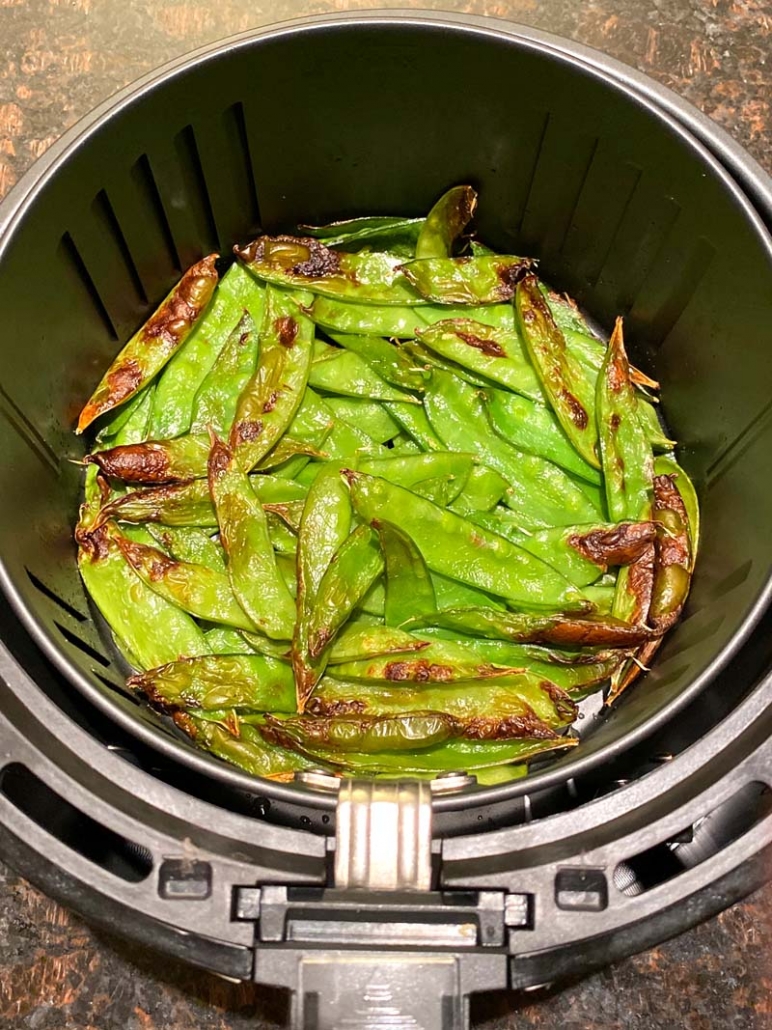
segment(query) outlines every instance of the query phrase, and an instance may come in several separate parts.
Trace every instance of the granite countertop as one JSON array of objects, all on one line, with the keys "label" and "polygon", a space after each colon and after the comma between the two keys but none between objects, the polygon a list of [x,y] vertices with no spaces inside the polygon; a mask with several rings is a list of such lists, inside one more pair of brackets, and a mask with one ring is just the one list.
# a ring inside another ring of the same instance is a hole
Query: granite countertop
[{"label": "granite countertop", "polygon": [[[351,9],[415,6],[506,18],[571,37],[629,63],[681,94],[714,119],[772,172],[772,0],[428,0],[390,4],[381,0],[221,0],[217,5],[185,0],[0,0],[0,198],[68,126],[115,90],[168,59],[229,34],[294,16]],[[124,941],[95,931],[0,865],[0,1030],[114,1030],[181,1030],[195,1027],[228,1030],[285,1025],[287,1001],[281,992],[227,982],[157,956]],[[518,996],[489,997],[474,1002],[474,1024],[486,1028],[560,1026],[577,1030],[609,1028],[762,1030],[772,1025],[772,885],[713,920],[669,942],[573,984]]]}]

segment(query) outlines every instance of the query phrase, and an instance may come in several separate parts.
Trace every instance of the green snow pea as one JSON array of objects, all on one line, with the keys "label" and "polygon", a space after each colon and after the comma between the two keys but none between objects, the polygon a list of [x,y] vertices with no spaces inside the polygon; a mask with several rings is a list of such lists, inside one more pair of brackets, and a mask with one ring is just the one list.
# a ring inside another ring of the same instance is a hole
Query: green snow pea
[{"label": "green snow pea", "polygon": [[383,655],[402,654],[421,651],[429,646],[428,642],[420,639],[393,626],[373,625],[362,626],[350,623],[341,631],[333,646],[329,657],[328,668],[346,662],[354,662]]},{"label": "green snow pea", "polygon": [[600,485],[602,481],[600,472],[588,464],[575,449],[551,409],[522,396],[496,389],[487,389],[485,395],[489,418],[496,433],[513,446],[527,453],[542,457],[587,482]]},{"label": "green snow pea", "polygon": [[335,250],[313,238],[282,235],[276,237],[262,236],[243,247],[234,248],[236,254],[251,274],[274,285],[304,290],[342,300],[390,305],[423,304],[424,300],[412,287],[400,268],[401,257],[383,252],[368,252],[347,253]]},{"label": "green snow pea", "polygon": [[299,229],[304,235],[323,240],[328,247],[378,240],[389,242],[401,238],[414,244],[425,220],[421,217],[413,218],[386,216],[367,216],[332,222],[324,226],[298,225]]},{"label": "green snow pea", "polygon": [[517,285],[515,303],[518,327],[557,418],[574,446],[587,463],[596,468],[600,468],[598,449],[598,430],[595,417],[595,378],[579,362],[567,346],[565,336],[555,322],[534,276],[529,276]]},{"label": "green snow pea", "polygon": [[210,255],[191,267],[167,296],[152,316],[129,341],[114,360],[80,414],[76,430],[79,435],[99,416],[130,399],[155,377],[187,338],[211,299],[218,279],[215,263],[217,255]]},{"label": "green snow pea", "polygon": [[205,476],[209,449],[209,437],[205,434],[190,434],[167,440],[148,440],[141,442],[120,445],[87,455],[85,460],[98,465],[104,474],[130,483],[147,484],[166,484],[180,482]]},{"label": "green snow pea", "polygon": [[432,207],[421,228],[415,247],[415,257],[419,259],[451,257],[454,244],[473,217],[477,204],[477,193],[470,185],[460,185],[447,190]]},{"label": "green snow pea", "polygon": [[257,727],[235,720],[222,725],[206,717],[187,713],[177,713],[174,718],[178,726],[191,737],[198,746],[223,760],[239,767],[251,775],[270,779],[291,780],[295,771],[307,768],[312,764],[319,765],[321,760],[313,762],[294,751],[272,746],[266,743]]},{"label": "green snow pea", "polygon": [[471,455],[457,452],[443,451],[435,451],[421,454],[387,457],[362,457],[358,464],[359,471],[382,478],[411,490],[423,481],[445,477],[451,478],[457,485],[456,495],[463,489],[473,468],[473,459]]},{"label": "green snow pea", "polygon": [[[259,342],[260,353],[255,373],[240,395],[229,439],[229,445],[240,468],[247,473],[259,463],[277,443],[293,419],[303,398],[311,362],[314,334],[314,325],[302,312],[292,295],[269,287],[266,291],[265,307]],[[298,301],[302,304],[303,296],[298,294]]]},{"label": "green snow pea", "polygon": [[[133,570],[124,556],[118,542],[117,528],[110,522],[79,539],[78,567],[88,593],[105,618],[121,648],[141,668],[155,667],[183,656],[206,654],[206,642],[203,634],[191,616],[146,586]],[[153,542],[148,533],[146,540]]]},{"label": "green snow pea", "polygon": [[156,383],[151,383],[118,410],[115,422],[105,427],[106,433],[97,435],[97,445],[93,450],[102,449],[102,444],[111,447],[140,443],[148,438],[148,430],[156,387]]},{"label": "green snow pea", "polygon": [[124,556],[145,585],[158,594],[193,615],[206,620],[243,629],[253,629],[254,625],[236,600],[227,573],[216,571],[206,566],[177,560],[169,557],[157,548],[130,540],[121,534],[116,534],[116,540]]},{"label": "green snow pea", "polygon": [[508,489],[508,483],[499,473],[484,465],[476,465],[471,471],[460,494],[452,503],[452,510],[461,515],[467,516],[475,512],[483,512],[492,510],[505,495]]},{"label": "green snow pea", "polygon": [[[209,306],[182,347],[175,353],[159,378],[148,435],[155,439],[171,438],[190,431],[195,411],[197,394],[206,378],[224,350],[228,348],[230,337],[240,319],[248,312],[254,325],[260,326],[265,291],[262,283],[256,281],[235,262],[220,281]],[[207,426],[204,422],[197,428],[206,430]]]},{"label": "green snow pea", "polygon": [[432,580],[439,609],[472,606],[482,606],[505,609],[504,604],[489,593],[447,576],[432,572]]},{"label": "green snow pea", "polygon": [[636,395],[629,376],[629,367],[623,341],[622,321],[618,319],[610,341],[606,357],[598,379],[597,392],[597,413],[600,447],[609,514],[614,521],[634,518],[652,500],[653,458],[651,447],[638,419]]},{"label": "green snow pea", "polygon": [[146,695],[151,702],[161,708],[186,707],[208,709],[243,708],[260,711],[289,712],[294,711],[295,693],[290,665],[273,658],[255,654],[230,654],[226,655],[211,655],[181,660],[132,676],[128,682],[129,686]]},{"label": "green snow pea", "polygon": [[330,333],[331,338],[340,346],[362,358],[380,378],[400,388],[422,392],[429,374],[425,369],[417,368],[409,356],[398,346],[378,336],[365,336],[340,333]]},{"label": "green snow pea", "polygon": [[219,543],[214,540],[201,528],[194,526],[171,527],[167,526],[160,527],[151,525],[147,527],[150,533],[166,552],[179,561],[205,566],[214,571],[227,575],[227,568],[223,549]]},{"label": "green snow pea", "polygon": [[675,476],[675,485],[683,502],[687,518],[690,544],[691,568],[693,569],[699,545],[700,529],[700,514],[698,497],[694,485],[688,476],[671,455],[661,455],[654,459],[654,472],[656,476],[665,475]]},{"label": "green snow pea", "polygon": [[372,400],[393,401],[415,404],[421,403],[414,396],[392,385],[375,372],[365,360],[353,351],[339,350],[335,356],[312,365],[308,379],[308,384],[315,389],[351,397],[364,397]]},{"label": "green snow pea", "polygon": [[336,419],[342,421],[364,433],[377,443],[383,443],[396,437],[400,432],[400,426],[390,415],[382,404],[362,398],[328,396],[324,400],[325,404],[333,413]]},{"label": "green snow pea", "polygon": [[384,404],[385,408],[421,448],[425,451],[441,451],[445,450],[444,444],[434,431],[423,408],[401,403],[397,404]]},{"label": "green snow pea", "polygon": [[210,430],[222,437],[230,432],[236,413],[239,397],[254,374],[258,355],[258,344],[259,338],[255,322],[250,312],[246,311],[229,336],[211,368],[201,382],[193,400],[191,427],[192,432],[206,432]]},{"label": "green snow pea", "polygon": [[418,711],[396,716],[356,716],[320,717],[298,716],[280,719],[268,715],[260,729],[264,739],[271,744],[296,749],[306,754],[313,753],[318,749],[331,749],[337,753],[358,752],[370,753],[411,751],[430,747],[462,734],[457,720],[443,713]]},{"label": "green snow pea", "polygon": [[276,564],[276,560],[268,531],[266,515],[246,473],[240,470],[230,449],[222,442],[214,440],[209,461],[209,486],[216,510],[220,529],[220,538],[228,559],[228,571],[233,592],[252,623],[264,634],[274,639],[291,639],[296,607]]},{"label": "green snow pea", "polygon": [[532,608],[582,609],[587,606],[581,592],[545,563],[495,534],[478,527],[461,517],[382,479],[347,470],[353,504],[360,517],[369,524],[374,520],[392,520],[413,539],[430,569],[491,593],[512,603]]},{"label": "green snow pea", "polygon": [[433,611],[436,606],[435,595],[429,572],[423,557],[411,537],[392,522],[380,518],[371,522],[378,534],[385,567],[385,595],[384,620],[387,627],[397,627],[414,615]]},{"label": "green snow pea", "polygon": [[211,655],[236,655],[243,654],[248,655],[258,653],[254,647],[248,642],[244,634],[234,629],[223,626],[214,626],[203,633]]},{"label": "green snow pea", "polygon": [[693,562],[689,534],[689,523],[686,505],[677,487],[677,474],[665,474],[654,477],[653,518],[657,526],[656,555],[651,603],[649,611],[649,624],[661,633],[666,632],[677,620],[680,615],[689,591]]},{"label": "green snow pea", "polygon": [[427,258],[409,261],[399,267],[420,296],[429,302],[438,304],[469,305],[494,304],[509,300],[513,297],[516,285],[520,278],[527,273],[533,263],[530,259],[512,256],[495,255],[489,256],[450,258]]},{"label": "green snow pea", "polygon": [[511,306],[507,304],[479,307],[428,305],[412,307],[392,305],[351,303],[317,295],[308,312],[316,324],[326,329],[349,334],[384,336],[404,339],[414,337],[416,328],[430,325],[438,321],[455,317],[470,318],[488,325],[510,327],[514,324]]},{"label": "green snow pea", "polygon": [[493,382],[499,383],[514,392],[541,404],[545,404],[545,395],[520,336],[514,328],[508,329],[495,328],[467,319],[453,319],[438,322],[431,326],[417,331],[418,337],[422,343],[443,357]]},{"label": "green snow pea", "polygon": [[676,442],[668,438],[662,428],[657,411],[653,403],[642,396],[640,392],[636,392],[637,408],[638,419],[645,435],[651,446],[656,451],[670,451],[675,447]]}]

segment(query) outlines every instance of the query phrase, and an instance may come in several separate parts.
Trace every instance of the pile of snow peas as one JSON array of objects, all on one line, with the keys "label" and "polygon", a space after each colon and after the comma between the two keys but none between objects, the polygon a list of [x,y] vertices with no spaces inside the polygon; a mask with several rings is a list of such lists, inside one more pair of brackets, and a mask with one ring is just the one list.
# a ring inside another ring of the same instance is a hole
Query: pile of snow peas
[{"label": "pile of snow peas", "polygon": [[700,520],[695,493],[657,416],[657,383],[628,363],[619,319],[608,344],[594,335],[573,302],[540,283],[531,259],[494,253],[467,231],[478,201],[474,189],[461,185],[446,191],[425,218],[363,217],[236,246],[235,260],[223,273],[216,254],[193,265],[115,359],[81,412],[76,432],[89,431],[85,493],[75,534],[84,585],[134,672],[127,683],[205,750],[257,776],[286,780],[312,765],[344,775],[425,776],[462,768],[490,784],[523,775],[527,760],[576,745],[577,704],[602,689],[609,704],[639,676],[685,605],[697,549]]}]

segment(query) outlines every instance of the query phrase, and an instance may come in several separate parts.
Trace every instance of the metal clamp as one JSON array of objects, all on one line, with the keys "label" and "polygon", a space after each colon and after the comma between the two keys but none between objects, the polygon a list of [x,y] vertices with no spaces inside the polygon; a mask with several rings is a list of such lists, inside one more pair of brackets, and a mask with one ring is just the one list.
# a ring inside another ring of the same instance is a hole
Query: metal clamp
[{"label": "metal clamp", "polygon": [[430,785],[424,781],[363,781],[347,780],[342,783],[339,793],[336,820],[335,887],[341,889],[400,890],[428,891],[431,887],[431,839],[432,813]]}]

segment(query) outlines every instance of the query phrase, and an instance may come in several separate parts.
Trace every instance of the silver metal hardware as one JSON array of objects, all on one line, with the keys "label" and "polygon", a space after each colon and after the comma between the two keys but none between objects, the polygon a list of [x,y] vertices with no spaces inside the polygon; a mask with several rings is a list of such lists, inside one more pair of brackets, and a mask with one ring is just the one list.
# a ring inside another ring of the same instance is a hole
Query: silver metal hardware
[{"label": "silver metal hardware", "polygon": [[401,890],[428,891],[431,886],[431,787],[426,781],[367,781],[345,780],[340,785],[336,817],[335,886],[340,889]]},{"label": "silver metal hardware", "polygon": [[294,777],[295,781],[318,790],[330,793],[337,793],[340,787],[341,782],[340,778],[323,769],[313,768],[308,769],[295,772]]},{"label": "silver metal hardware", "polygon": [[454,772],[441,773],[430,782],[431,791],[433,795],[442,795],[459,792],[467,787],[474,786],[477,782],[477,778],[473,775],[468,774],[464,771],[452,771]]}]

